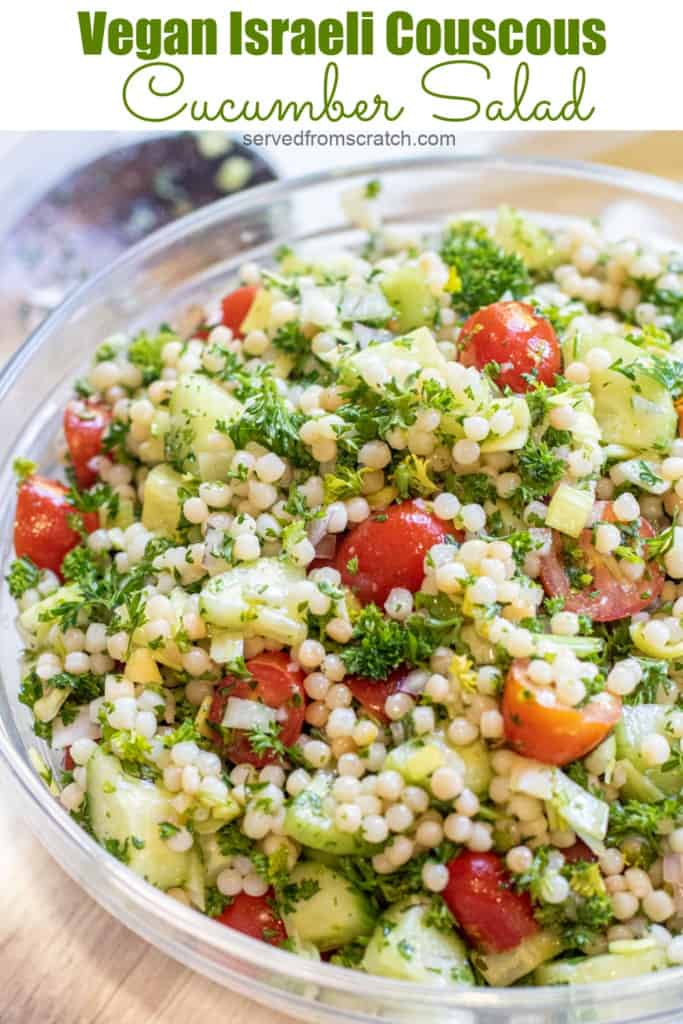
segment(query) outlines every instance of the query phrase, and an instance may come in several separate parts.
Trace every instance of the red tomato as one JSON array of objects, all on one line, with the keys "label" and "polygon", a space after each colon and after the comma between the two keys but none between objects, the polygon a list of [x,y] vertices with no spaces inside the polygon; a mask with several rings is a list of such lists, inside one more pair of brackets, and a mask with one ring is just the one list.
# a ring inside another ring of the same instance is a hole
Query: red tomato
[{"label": "red tomato", "polygon": [[[564,608],[569,611],[586,614],[596,622],[608,622],[630,616],[648,607],[661,593],[665,577],[655,561],[650,561],[642,578],[636,581],[627,578],[621,571],[619,562],[615,557],[599,555],[593,544],[593,533],[591,529],[584,529],[576,542],[581,554],[581,570],[591,575],[592,581],[582,590],[573,590],[565,566],[564,542],[559,534],[554,533],[551,551],[542,558],[540,576],[545,592],[551,596],[560,596],[565,599]],[[611,502],[597,502],[595,508],[594,521],[616,522]],[[639,521],[639,536],[647,539],[655,536],[655,531],[647,520],[641,517]]]},{"label": "red tomato", "polygon": [[401,667],[396,670],[385,680],[357,676],[351,677],[345,677],[344,682],[350,689],[354,697],[361,705],[367,711],[382,722],[389,722],[388,717],[385,712],[384,707],[387,698],[394,693],[401,691],[403,683],[410,669]]},{"label": "red tomato", "polygon": [[536,315],[531,305],[514,301],[503,301],[484,307],[468,318],[462,327],[459,344],[461,348],[460,361],[467,366],[475,366],[480,370],[493,361],[502,368],[495,380],[500,387],[508,387],[517,392],[527,392],[531,386],[524,376],[534,373],[534,380],[552,386],[561,368],[561,349],[554,329],[549,321]]},{"label": "red tomato", "polygon": [[246,935],[276,946],[281,945],[287,938],[287,932],[283,921],[274,908],[274,894],[272,889],[264,895],[258,897],[250,896],[243,892],[237,895],[215,920]]},{"label": "red tomato", "polygon": [[[68,523],[70,515],[79,514],[66,497],[67,490],[61,483],[35,475],[23,481],[19,488],[16,508],[14,530],[14,545],[17,557],[28,556],[38,567],[59,573],[64,556],[81,542],[81,537]],[[80,513],[85,530],[90,533],[98,528],[98,515],[94,513]]]},{"label": "red tomato", "polygon": [[575,863],[578,861],[586,861],[595,862],[598,858],[588,846],[581,840],[577,840],[573,845],[560,851],[564,857],[566,863]]},{"label": "red tomato", "polygon": [[[279,739],[286,746],[292,745],[301,734],[305,713],[305,694],[302,671],[292,667],[291,658],[283,652],[271,652],[258,655],[245,663],[254,680],[245,680],[227,677],[216,691],[208,717],[209,722],[215,725],[221,724],[229,697],[259,701],[269,707],[281,710],[285,713],[280,725]],[[235,730],[233,738],[225,745],[224,755],[236,764],[247,763],[260,767],[278,762],[279,758],[273,751],[259,756],[254,752],[248,737],[241,731]]]},{"label": "red tomato", "polygon": [[82,489],[92,486],[97,478],[97,473],[91,461],[101,453],[103,436],[111,420],[111,412],[105,407],[95,403],[87,403],[80,400],[73,400],[66,405],[63,423],[66,440],[78,485]]},{"label": "red tomato", "polygon": [[243,337],[240,328],[252,305],[258,290],[258,286],[240,286],[222,299],[222,323],[233,332],[234,337],[239,338]]},{"label": "red tomato", "polygon": [[505,737],[509,744],[519,753],[547,764],[562,766],[584,756],[601,742],[621,717],[621,699],[605,691],[580,708],[555,703],[549,706],[539,700],[540,693],[549,694],[547,689],[534,686],[527,674],[528,661],[520,660],[513,663],[507,674],[503,695],[502,707]]},{"label": "red tomato", "polygon": [[64,759],[63,763],[64,771],[72,771],[76,766],[71,754],[71,747],[66,747],[64,753]]},{"label": "red tomato", "polygon": [[[376,514],[353,528],[340,542],[333,564],[340,573],[344,584],[352,590],[363,604],[373,602],[380,606],[384,604],[392,588],[401,587],[415,593],[420,587],[424,578],[424,558],[430,548],[454,534],[452,527],[429,512],[424,502],[418,499],[405,501],[390,507],[380,514]],[[357,572],[349,570],[349,563],[357,559]]]},{"label": "red tomato", "polygon": [[528,893],[517,892],[512,888],[511,879],[500,857],[493,852],[475,852],[464,850],[448,863],[449,881],[442,895],[446,904],[462,930],[471,941],[486,952],[501,952],[518,946],[520,942],[538,930],[538,925],[534,917],[531,900]]}]

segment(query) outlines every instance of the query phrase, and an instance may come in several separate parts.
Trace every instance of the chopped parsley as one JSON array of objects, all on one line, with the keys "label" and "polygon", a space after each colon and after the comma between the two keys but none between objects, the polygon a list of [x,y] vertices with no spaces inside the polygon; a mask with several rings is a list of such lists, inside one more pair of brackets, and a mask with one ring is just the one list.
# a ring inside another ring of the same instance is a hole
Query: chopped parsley
[{"label": "chopped parsley", "polygon": [[9,572],[6,578],[11,596],[16,599],[20,598],[25,594],[27,590],[37,587],[40,580],[40,571],[31,560],[26,556],[22,556],[11,563]]},{"label": "chopped parsley", "polygon": [[441,258],[452,269],[447,287],[453,296],[453,305],[462,315],[467,315],[498,300],[507,292],[515,299],[527,294],[530,288],[530,278],[524,263],[517,255],[506,252],[492,239],[485,225],[474,221],[462,221],[449,228],[445,235],[441,249]]}]

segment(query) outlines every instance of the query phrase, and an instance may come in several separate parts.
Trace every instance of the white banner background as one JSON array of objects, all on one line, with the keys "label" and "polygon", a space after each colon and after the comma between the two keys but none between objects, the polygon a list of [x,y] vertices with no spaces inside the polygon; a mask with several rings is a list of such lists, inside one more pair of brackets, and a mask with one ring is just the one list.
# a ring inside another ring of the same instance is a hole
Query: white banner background
[{"label": "white banner background", "polygon": [[[539,3],[520,0],[511,8],[508,0],[446,4],[429,0],[412,3],[386,0],[357,6],[308,0],[284,4],[253,1],[243,7],[214,0],[185,0],[170,7],[166,0],[115,0],[105,9],[103,0],[91,9],[85,0],[18,0],[5,6],[0,43],[1,129],[48,129],[225,128],[223,121],[197,123],[187,111],[170,121],[152,124],[134,119],[122,103],[122,86],[127,76],[144,62],[135,56],[83,55],[76,11],[106,9],[110,18],[215,17],[219,23],[217,56],[159,57],[182,68],[185,85],[173,98],[151,100],[147,93],[132,93],[140,111],[156,117],[178,109],[183,102],[206,99],[214,110],[224,98],[260,100],[268,105],[276,98],[321,102],[325,56],[229,56],[227,18],[230,9],[243,9],[245,17],[343,17],[347,8],[374,11],[375,56],[336,57],[341,72],[337,95],[347,106],[380,92],[395,109],[404,105],[405,113],[392,127],[410,130],[629,129],[683,128],[681,57],[683,5],[679,0],[651,0],[645,5],[619,4],[612,0],[575,0],[571,3]],[[602,18],[606,24],[607,51],[602,56],[471,56],[485,63],[492,74],[488,83],[482,70],[470,67],[434,74],[432,87],[455,94],[478,97],[483,104],[499,98],[507,111],[511,108],[514,72],[521,58],[529,61],[531,74],[526,111],[539,99],[548,98],[556,109],[571,96],[572,75],[579,64],[587,69],[585,109],[595,106],[595,113],[589,121],[487,121],[483,118],[455,124],[435,119],[434,114],[453,114],[456,105],[426,95],[419,86],[425,70],[448,56],[387,55],[384,40],[385,15],[395,9],[408,10],[418,17],[505,18]],[[291,120],[282,125],[239,122],[232,128],[255,131],[296,127]],[[336,126],[343,131],[389,128],[379,117],[368,126],[347,120]],[[321,120],[314,126],[320,131],[328,130],[330,124]],[[164,80],[177,85],[175,76]],[[312,126],[304,119],[298,126]]]}]

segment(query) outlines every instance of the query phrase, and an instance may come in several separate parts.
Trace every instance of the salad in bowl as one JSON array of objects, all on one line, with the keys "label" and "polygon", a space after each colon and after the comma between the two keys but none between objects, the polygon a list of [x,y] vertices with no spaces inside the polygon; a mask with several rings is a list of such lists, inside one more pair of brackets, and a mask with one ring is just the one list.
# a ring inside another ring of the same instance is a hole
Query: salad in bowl
[{"label": "salad in bowl", "polygon": [[505,206],[494,220],[460,216],[424,236],[381,228],[381,187],[374,181],[343,196],[348,215],[368,232],[364,248],[310,255],[283,247],[270,265],[246,264],[219,302],[189,310],[178,322],[102,339],[64,411],[61,480],[18,459],[14,559],[7,574],[25,650],[20,700],[31,710],[36,735],[53,753],[33,752],[35,766],[66,810],[115,858],[178,901],[263,942],[370,974],[440,986],[577,984],[640,974],[683,963],[683,530],[683,455],[678,404],[683,392],[683,263],[680,255],[631,240],[608,241],[593,222],[576,222],[551,230]]}]

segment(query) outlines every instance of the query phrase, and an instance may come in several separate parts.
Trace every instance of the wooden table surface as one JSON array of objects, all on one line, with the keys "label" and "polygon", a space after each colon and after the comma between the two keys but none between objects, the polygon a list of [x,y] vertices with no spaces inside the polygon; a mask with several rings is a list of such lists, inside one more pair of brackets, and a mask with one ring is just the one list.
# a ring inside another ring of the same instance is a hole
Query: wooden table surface
[{"label": "wooden table surface", "polygon": [[[182,967],[137,937],[96,905],[52,861],[44,849],[7,805],[0,799],[0,876],[4,881],[0,889],[0,1023],[5,1024],[197,1024],[226,1021],[236,1024],[287,1024],[288,1018],[233,994]],[[641,136],[631,143],[620,134],[616,148],[600,152],[601,161],[683,178],[683,132],[651,134],[645,147]],[[524,152],[542,152],[544,156],[572,157],[572,133],[546,133],[535,143],[525,142]]]}]

